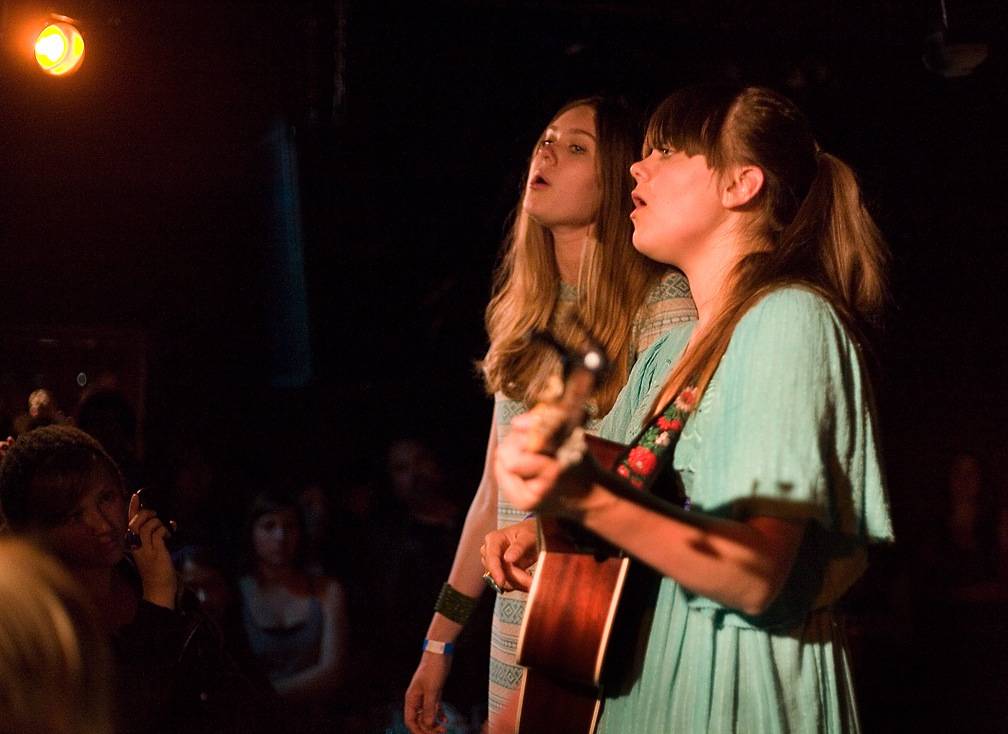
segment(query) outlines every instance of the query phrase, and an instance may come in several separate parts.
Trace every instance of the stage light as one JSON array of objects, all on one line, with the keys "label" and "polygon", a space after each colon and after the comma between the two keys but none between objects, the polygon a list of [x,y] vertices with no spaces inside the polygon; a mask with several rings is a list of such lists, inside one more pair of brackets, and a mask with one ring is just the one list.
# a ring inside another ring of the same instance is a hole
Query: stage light
[{"label": "stage light", "polygon": [[69,22],[59,20],[46,26],[39,34],[35,43],[35,57],[38,64],[45,73],[55,76],[62,76],[75,72],[80,66],[84,53],[84,40],[77,28]]}]

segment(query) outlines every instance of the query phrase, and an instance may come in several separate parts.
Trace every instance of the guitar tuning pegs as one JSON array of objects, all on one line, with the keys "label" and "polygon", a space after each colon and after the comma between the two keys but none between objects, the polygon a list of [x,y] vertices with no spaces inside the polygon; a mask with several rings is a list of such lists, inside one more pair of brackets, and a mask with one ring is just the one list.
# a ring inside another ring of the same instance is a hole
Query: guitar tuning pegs
[{"label": "guitar tuning pegs", "polygon": [[564,394],[564,384],[563,379],[558,375],[554,374],[549,376],[543,389],[539,399],[548,402],[557,400]]}]

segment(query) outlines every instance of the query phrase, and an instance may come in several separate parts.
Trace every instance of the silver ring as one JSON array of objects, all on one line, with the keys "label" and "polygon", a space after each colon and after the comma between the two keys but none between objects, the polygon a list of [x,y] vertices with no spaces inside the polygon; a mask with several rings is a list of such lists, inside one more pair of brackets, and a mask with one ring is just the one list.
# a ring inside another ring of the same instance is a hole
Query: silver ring
[{"label": "silver ring", "polygon": [[491,575],[489,571],[486,571],[482,576],[482,578],[486,584],[498,594],[502,594],[506,592],[502,587],[498,585]]}]

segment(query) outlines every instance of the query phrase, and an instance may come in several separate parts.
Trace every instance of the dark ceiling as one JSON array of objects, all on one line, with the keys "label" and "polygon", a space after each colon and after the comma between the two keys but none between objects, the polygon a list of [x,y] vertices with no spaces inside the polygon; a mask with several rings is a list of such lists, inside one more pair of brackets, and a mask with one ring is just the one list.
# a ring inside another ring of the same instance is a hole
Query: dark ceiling
[{"label": "dark ceiling", "polygon": [[[924,68],[925,39],[940,27],[941,4],[910,1],[603,3],[547,2],[67,2],[58,10],[79,20],[89,46],[83,68],[70,79],[45,79],[13,50],[22,23],[50,5],[12,0],[0,3],[4,51],[0,73],[0,241],[4,250],[2,323],[136,327],[152,337],[151,424],[166,427],[182,420],[237,426],[297,422],[302,429],[381,436],[383,412],[392,404],[428,422],[412,430],[444,434],[444,426],[462,426],[464,454],[478,457],[487,410],[471,367],[484,347],[481,320],[492,268],[529,145],[552,110],[566,99],[594,91],[619,91],[647,107],[678,84],[728,77],[775,86],[794,96],[813,118],[824,145],[852,161],[894,250],[894,309],[882,350],[888,419],[899,436],[917,431],[919,408],[939,389],[955,397],[973,434],[989,435],[990,405],[1006,405],[999,370],[1008,351],[1000,321],[1006,265],[1000,182],[1004,168],[1005,44],[1008,28],[1002,2],[947,2],[947,43],[985,42],[990,56],[970,77],[946,78]],[[278,350],[270,325],[286,287],[278,281],[271,212],[278,178],[277,133],[291,136],[297,169],[313,376],[302,389],[277,395],[270,387]]]}]

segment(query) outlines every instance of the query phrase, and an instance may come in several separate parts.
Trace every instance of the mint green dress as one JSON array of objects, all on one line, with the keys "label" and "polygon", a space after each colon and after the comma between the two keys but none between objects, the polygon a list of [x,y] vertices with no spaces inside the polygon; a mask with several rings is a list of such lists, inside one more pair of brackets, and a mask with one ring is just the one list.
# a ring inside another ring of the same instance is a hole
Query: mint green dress
[{"label": "mint green dress", "polygon": [[[632,631],[626,648],[609,652],[621,674],[608,684],[600,731],[605,734],[858,732],[858,718],[843,627],[832,606],[864,570],[866,544],[893,539],[878,450],[871,392],[858,349],[828,303],[810,290],[787,286],[766,296],[740,319],[727,350],[698,407],[685,424],[672,461],[695,512],[742,520],[755,515],[808,520],[808,529],[788,582],[767,613],[752,618],[645,570],[636,591],[648,601],[641,615],[625,614],[618,622]],[[625,442],[634,440],[668,371],[682,355],[690,328],[672,331],[641,355],[619,399],[600,429],[603,436]]]},{"label": "mint green dress", "polygon": [[[516,663],[517,642],[528,595],[520,591],[512,591],[496,596],[491,635],[488,700],[488,709],[492,731],[498,714],[506,707],[520,688],[525,669]],[[647,295],[633,326],[632,344],[636,355],[648,348],[659,336],[675,329],[681,330],[696,319],[696,312],[685,276],[678,270],[670,269]],[[503,440],[509,430],[512,419],[528,409],[524,403],[497,393],[495,397],[495,416],[498,441]],[[498,499],[498,529],[522,522],[527,514],[511,505],[500,493]],[[577,289],[561,282],[559,299],[571,303],[577,299]],[[597,429],[598,423],[593,422],[588,429]]]}]

